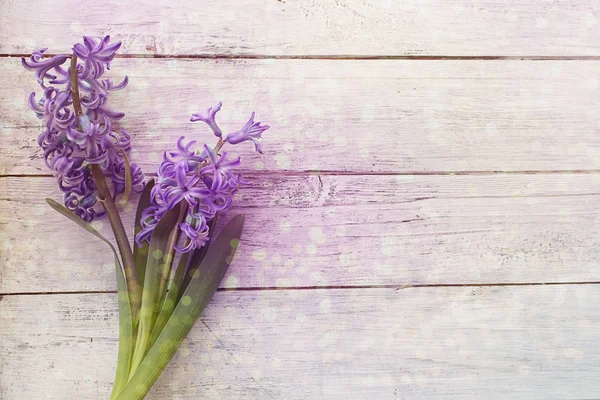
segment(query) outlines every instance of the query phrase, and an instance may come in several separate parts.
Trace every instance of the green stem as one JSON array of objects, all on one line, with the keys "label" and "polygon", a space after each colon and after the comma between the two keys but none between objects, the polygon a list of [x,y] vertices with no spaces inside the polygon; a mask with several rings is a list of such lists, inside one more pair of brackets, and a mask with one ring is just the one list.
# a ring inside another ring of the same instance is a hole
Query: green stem
[{"label": "green stem", "polygon": [[131,377],[142,362],[147,351],[150,345],[149,341],[155,321],[160,309],[159,287],[165,271],[170,270],[173,259],[167,246],[174,246],[171,234],[175,228],[180,214],[181,204],[177,204],[175,208],[168,211],[160,220],[158,224],[154,229],[150,242],[147,261],[139,320],[139,324],[129,375]]},{"label": "green stem", "polygon": [[105,210],[112,228],[117,245],[122,258],[127,285],[132,311],[133,320],[135,321],[140,308],[141,297],[140,294],[140,286],[138,281],[135,263],[131,247],[116,205],[112,199],[104,174],[100,166],[92,163],[91,168],[92,174],[97,188],[100,200]]},{"label": "green stem", "polygon": [[[99,165],[95,164],[90,164],[93,178],[97,188],[100,200],[105,210],[112,228],[123,263],[125,276],[127,281],[127,287],[129,295],[133,320],[135,321],[140,307],[141,298],[140,293],[140,287],[137,275],[134,256],[120,216],[107,185],[104,173]],[[71,58],[70,78],[72,99],[74,111],[78,122],[83,113],[79,92],[79,88],[77,72],[77,57],[74,53]]]},{"label": "green stem", "polygon": [[79,122],[79,119],[83,114],[79,93],[79,89],[77,71],[77,57],[74,53],[71,57],[70,74],[71,91],[74,109],[77,121]]},{"label": "green stem", "polygon": [[[171,263],[168,263],[170,267],[173,259],[175,251],[175,245],[179,236],[180,229],[179,226],[184,219],[188,209],[188,203],[182,201],[179,215],[176,223],[174,227],[169,236],[166,249],[168,253],[168,260],[171,260]],[[164,268],[161,275],[161,280],[159,286],[158,296],[159,302],[159,309],[155,310],[156,313],[159,313],[166,294],[167,286],[170,278],[171,268]]]}]

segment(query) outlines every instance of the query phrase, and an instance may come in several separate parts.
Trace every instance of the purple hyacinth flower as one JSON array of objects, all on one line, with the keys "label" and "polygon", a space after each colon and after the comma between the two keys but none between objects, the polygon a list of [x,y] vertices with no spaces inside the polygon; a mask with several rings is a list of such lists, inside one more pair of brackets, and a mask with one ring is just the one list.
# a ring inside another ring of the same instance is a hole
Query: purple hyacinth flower
[{"label": "purple hyacinth flower", "polygon": [[59,140],[59,137],[60,133],[49,129],[45,129],[38,137],[37,141],[39,146],[44,150],[51,146],[57,141]]},{"label": "purple hyacinth flower", "polygon": [[225,141],[231,144],[237,144],[246,141],[250,140],[254,143],[256,152],[262,153],[262,148],[258,139],[262,138],[262,133],[271,127],[267,125],[261,125],[260,122],[254,122],[255,113],[253,111],[250,118],[247,122],[241,129],[235,132],[227,134]]},{"label": "purple hyacinth flower", "polygon": [[104,214],[97,212],[94,208],[97,202],[96,193],[96,189],[94,181],[91,177],[80,182],[77,186],[73,187],[70,191],[66,192],[64,198],[66,207],[80,217],[86,221],[89,222]]},{"label": "purple hyacinth flower", "polygon": [[235,189],[228,192],[219,192],[212,195],[211,200],[211,205],[214,213],[219,212],[225,211],[231,207],[233,199],[233,196],[238,189]]},{"label": "purple hyacinth flower", "polygon": [[58,182],[60,190],[66,193],[69,192],[83,183],[86,179],[90,179],[91,173],[90,169],[85,166],[81,166],[77,167],[73,166],[72,168],[58,178]]},{"label": "purple hyacinth flower", "polygon": [[201,121],[206,123],[210,127],[213,132],[215,136],[220,137],[222,136],[222,131],[218,126],[215,119],[217,112],[222,108],[222,102],[219,102],[216,106],[208,108],[204,113],[194,113],[190,119],[191,122]]},{"label": "purple hyacinth flower", "polygon": [[162,217],[168,210],[166,206],[151,205],[147,209],[143,211],[140,219],[141,223],[142,230],[136,235],[135,240],[136,244],[140,247],[142,246],[143,242],[149,241],[152,233],[159,221]]},{"label": "purple hyacinth flower", "polygon": [[[184,243],[176,246],[177,252],[188,252],[204,246],[209,238],[209,230],[206,224],[219,212],[225,211],[231,207],[234,195],[240,186],[248,183],[239,175],[234,174],[234,169],[240,165],[240,158],[228,159],[228,153],[217,154],[212,148],[205,145],[202,152],[193,151],[194,141],[186,143],[183,136],[177,141],[177,150],[164,153],[163,161],[158,170],[155,185],[150,193],[152,205],[142,214],[142,229],[136,236],[136,243],[141,246],[143,242],[148,241],[159,220],[168,209],[172,209],[178,203],[185,201],[187,208],[187,214],[185,220],[179,224],[179,229],[187,238]],[[237,132],[230,133],[225,141],[220,140],[216,146],[220,149],[225,142],[235,144],[245,141],[253,141],[257,151],[261,151],[259,140],[263,132],[270,127],[254,121],[255,114],[253,112],[249,121]],[[203,121],[209,125],[218,138],[223,135],[216,123],[215,115],[221,108],[222,102],[204,112],[192,115],[191,121]]]},{"label": "purple hyacinth flower", "polygon": [[195,152],[192,148],[196,142],[192,140],[186,144],[184,144],[185,137],[181,136],[177,142],[177,151],[169,152],[165,155],[166,159],[172,162],[176,165],[183,165],[186,171],[190,171],[196,167],[202,162],[205,157],[202,157]]},{"label": "purple hyacinth flower", "polygon": [[125,76],[122,82],[118,84],[114,84],[111,79],[105,79],[101,81],[101,84],[104,90],[107,91],[120,90],[124,88],[128,85],[129,81],[128,76]]},{"label": "purple hyacinth flower", "polygon": [[62,85],[66,84],[70,87],[70,80],[69,69],[66,69],[61,66],[63,65],[56,65],[58,66],[54,67],[54,72],[58,74],[48,82],[52,85]]},{"label": "purple hyacinth flower", "polygon": [[51,169],[55,171],[56,174],[60,176],[60,175],[68,173],[71,169],[75,163],[72,157],[61,155],[56,155],[49,160],[49,165]]},{"label": "purple hyacinth flower", "polygon": [[121,47],[121,42],[117,42],[109,46],[110,36],[106,36],[102,39],[84,36],[84,44],[78,43],[73,47],[73,51],[79,59],[85,61],[83,69],[80,74],[81,78],[85,79],[89,78],[98,79],[104,72],[104,68],[110,69],[110,63],[115,56],[116,52]]},{"label": "purple hyacinth flower", "polygon": [[44,119],[47,113],[46,104],[48,99],[51,99],[56,91],[57,90],[53,88],[49,88],[45,90],[44,89],[44,93],[40,100],[36,101],[35,98],[36,93],[32,92],[29,97],[28,102],[29,107],[34,111],[39,119]]},{"label": "purple hyacinth flower", "polygon": [[194,224],[185,223],[181,223],[179,226],[181,231],[186,235],[188,239],[183,247],[175,246],[175,249],[180,252],[185,253],[204,246],[208,242],[209,238],[209,229],[204,218],[196,219]]},{"label": "purple hyacinth flower", "polygon": [[176,165],[168,160],[165,152],[164,156],[164,160],[159,167],[155,180],[155,184],[151,191],[151,199],[154,199],[156,204],[165,205],[166,207],[165,193],[168,189],[176,185],[175,176],[175,169]]},{"label": "purple hyacinth flower", "polygon": [[218,191],[226,185],[229,179],[233,178],[233,174],[232,172],[233,168],[238,167],[241,163],[239,158],[232,160],[227,160],[227,152],[225,152],[220,156],[214,152],[211,148],[205,145],[205,152],[207,152],[211,162],[200,170],[200,174],[213,173],[212,181],[210,183],[211,191],[216,192]]},{"label": "purple hyacinth flower", "polygon": [[142,223],[142,228],[139,233],[135,236],[135,240],[136,244],[138,247],[142,247],[144,243],[145,242],[149,242],[153,231],[157,223],[157,221],[155,224],[149,225]]},{"label": "purple hyacinth flower", "polygon": [[107,132],[106,125],[101,130],[100,124],[96,124],[92,123],[86,118],[81,118],[81,121],[87,121],[87,123],[81,123],[82,130],[73,129],[69,126],[67,129],[67,138],[82,148],[84,148],[92,142],[99,144]]},{"label": "purple hyacinth flower", "polygon": [[[123,152],[127,153],[131,148],[129,135],[124,130],[119,133],[112,131],[111,122],[122,118],[124,114],[110,109],[107,104],[109,92],[127,87],[128,77],[116,84],[109,79],[100,79],[105,70],[113,59],[120,43],[109,44],[111,39],[107,36],[102,39],[84,37],[84,43],[75,45],[74,52],[79,61],[76,67],[80,97],[83,114],[77,121],[73,108],[73,99],[71,93],[71,66],[62,66],[70,56],[60,55],[44,59],[45,49],[34,52],[28,60],[21,59],[25,68],[35,72],[36,77],[44,91],[40,99],[36,100],[34,92],[29,97],[29,106],[35,113],[37,117],[44,120],[45,129],[39,136],[37,141],[43,152],[45,162],[53,171],[58,181],[59,188],[65,193],[65,205],[76,214],[89,221],[102,215],[94,210],[96,189],[88,164],[99,164],[105,173],[113,175],[117,191],[123,191],[119,178],[124,175]],[[139,167],[132,165],[134,190],[138,190],[144,180]]]},{"label": "purple hyacinth flower", "polygon": [[[124,192],[126,183],[125,179],[126,171],[125,164],[124,160],[120,160],[115,166],[112,172],[112,181],[114,188],[115,194],[120,194]],[[142,171],[140,167],[134,163],[131,163],[130,166],[132,181],[132,190],[137,193],[139,193],[143,190],[144,186],[144,176]]]},{"label": "purple hyacinth flower", "polygon": [[231,175],[227,180],[226,184],[229,189],[235,190],[242,186],[249,185],[249,181],[248,181],[242,177],[243,176],[239,174],[235,177],[232,173]]},{"label": "purple hyacinth flower", "polygon": [[75,114],[69,108],[72,104],[70,97],[70,93],[66,91],[49,91],[46,93],[49,97],[45,101],[44,107],[45,111],[44,116],[46,127],[59,131],[64,131],[72,124],[75,119]]},{"label": "purple hyacinth flower", "polygon": [[203,200],[203,201],[194,206],[190,206],[188,210],[188,216],[193,219],[203,219],[209,220],[213,218],[218,210],[216,208],[213,203],[212,199],[212,195],[207,189],[207,196]]},{"label": "purple hyacinth flower", "polygon": [[124,130],[122,128],[120,133],[109,131],[102,139],[101,144],[101,148],[105,157],[103,161],[103,169],[110,171],[122,161],[122,152],[128,153],[131,149],[131,136]]},{"label": "purple hyacinth flower", "polygon": [[[57,173],[64,173],[75,164],[76,160],[73,155],[75,146],[70,143],[64,143],[60,136],[49,145],[43,148],[44,152],[43,156],[48,168],[52,169]],[[56,160],[62,157],[62,161],[58,161]]]},{"label": "purple hyacinth flower", "polygon": [[63,55],[56,55],[48,59],[44,59],[43,53],[48,49],[46,48],[33,52],[28,62],[24,57],[21,58],[22,64],[27,70],[36,71],[35,75],[39,84],[45,89],[49,89],[44,85],[44,79],[54,79],[57,77],[49,73],[49,71],[61,65],[67,60],[67,56]]},{"label": "purple hyacinth flower", "polygon": [[207,196],[209,192],[206,188],[198,187],[196,186],[200,180],[200,176],[195,174],[190,177],[186,175],[185,167],[181,166],[177,166],[175,170],[175,177],[176,185],[165,192],[165,196],[167,201],[167,205],[169,209],[174,208],[176,204],[185,199],[187,203],[193,206],[198,204],[203,198]]},{"label": "purple hyacinth flower", "polygon": [[[66,137],[72,142],[78,145],[80,149],[85,151],[86,159],[90,164],[101,164],[106,162],[108,155],[108,153],[103,145],[106,142],[108,135],[107,136],[109,126],[92,123],[82,123],[82,131],[68,127]],[[83,117],[81,121],[90,121]]]}]

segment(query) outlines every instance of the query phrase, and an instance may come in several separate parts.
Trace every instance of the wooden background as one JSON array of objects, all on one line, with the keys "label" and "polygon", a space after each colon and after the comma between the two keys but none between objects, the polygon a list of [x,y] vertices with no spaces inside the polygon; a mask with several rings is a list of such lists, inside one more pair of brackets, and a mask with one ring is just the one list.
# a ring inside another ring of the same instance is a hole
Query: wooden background
[{"label": "wooden background", "polygon": [[[600,192],[600,3],[588,0],[466,1],[414,0],[245,0],[35,1],[0,0],[0,295],[0,399],[108,399],[117,353],[117,309],[113,263],[103,244],[74,227],[44,204],[44,197],[61,198],[36,144],[41,122],[27,109],[26,98],[36,85],[32,74],[21,67],[19,56],[45,46],[52,53],[66,52],[83,35],[106,35],[123,42],[120,57],[113,62],[110,77],[130,76],[130,87],[111,96],[111,107],[128,113],[122,124],[133,134],[133,161],[154,173],[164,149],[172,148],[179,135],[213,142],[207,130],[188,122],[189,115],[223,99],[220,121],[233,130],[253,111],[273,128],[264,135],[265,155],[251,154],[251,146],[237,147],[252,185],[240,193],[234,211],[248,214],[241,248],[218,294],[147,398],[151,399],[600,399],[600,214],[597,209]],[[108,223],[95,224],[108,235]],[[125,220],[131,229],[131,209]]]}]

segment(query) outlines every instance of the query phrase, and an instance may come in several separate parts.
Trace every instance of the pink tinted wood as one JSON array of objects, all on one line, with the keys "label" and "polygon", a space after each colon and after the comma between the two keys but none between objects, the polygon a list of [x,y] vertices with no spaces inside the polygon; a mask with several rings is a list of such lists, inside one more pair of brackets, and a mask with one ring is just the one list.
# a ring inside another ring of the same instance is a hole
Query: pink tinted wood
[{"label": "pink tinted wood", "polygon": [[[600,350],[599,312],[600,289],[597,285],[558,286],[427,288],[407,289],[295,290],[218,292],[148,396],[148,400],[245,398],[274,400],[299,399],[383,399],[408,398],[420,400],[447,398],[503,400],[507,399],[530,400],[532,396],[547,399],[592,399],[600,396],[597,378]],[[0,396],[4,399],[77,399],[107,398],[112,382],[117,351],[117,309],[116,294],[6,296],[0,304],[2,382]]]},{"label": "pink tinted wood", "polygon": [[[254,176],[250,187],[241,191],[229,216],[244,212],[247,216],[241,247],[222,287],[285,287],[486,283],[564,282],[597,281],[599,214],[594,205],[600,191],[600,174],[510,174],[478,176]],[[3,266],[0,293],[51,291],[115,290],[113,261],[104,244],[74,226],[46,205],[43,199],[46,195],[59,200],[60,194],[52,178],[34,177],[30,178],[0,178],[0,222],[3,227],[0,262]],[[108,222],[100,221],[94,225],[111,238]],[[126,226],[132,228],[133,210],[128,210],[125,219]]]},{"label": "pink tinted wood", "polygon": [[[600,170],[600,160],[595,149],[600,146],[600,119],[596,105],[600,103],[600,73],[594,61],[407,61],[255,60],[183,60],[129,59],[115,61],[109,75],[119,80],[128,73],[131,86],[110,96],[110,107],[127,113],[121,124],[131,133],[134,150],[130,158],[150,173],[155,172],[164,150],[173,148],[180,135],[211,144],[216,141],[205,124],[188,122],[190,115],[222,100],[225,104],[217,117],[225,131],[238,130],[254,109],[257,119],[273,126],[264,135],[265,155],[252,155],[252,146],[244,144],[234,150],[243,157],[245,170],[307,171],[350,171],[364,173],[441,171]],[[5,140],[0,148],[1,174],[49,174],[35,140],[41,130],[41,121],[27,108],[26,99],[31,91],[39,91],[31,73],[23,69],[18,59],[0,59],[0,64],[5,72],[5,84],[0,87],[0,112],[6,116],[0,131]]]},{"label": "pink tinted wood", "polygon": [[468,0],[456,3],[431,0],[317,0],[230,0],[220,1],[198,0],[183,2],[167,0],[137,0],[135,4],[113,0],[82,3],[75,0],[41,0],[34,2],[4,1],[0,12],[0,53],[26,53],[42,47],[50,47],[51,51],[69,51],[73,43],[84,35],[109,35],[124,42],[121,53],[143,55],[270,56],[504,56],[600,56],[599,9],[592,0],[563,0],[559,2],[536,0],[513,2],[490,0]]}]

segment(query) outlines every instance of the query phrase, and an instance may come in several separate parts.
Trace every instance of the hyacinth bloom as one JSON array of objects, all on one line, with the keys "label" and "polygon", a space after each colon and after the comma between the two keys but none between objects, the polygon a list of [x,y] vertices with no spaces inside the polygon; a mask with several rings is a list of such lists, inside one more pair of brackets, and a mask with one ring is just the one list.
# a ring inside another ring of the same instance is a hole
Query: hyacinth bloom
[{"label": "hyacinth bloom", "polygon": [[262,149],[259,140],[262,136],[262,134],[265,130],[269,129],[269,125],[263,125],[259,122],[254,122],[255,113],[253,112],[250,118],[246,124],[239,130],[235,132],[228,134],[225,141],[231,144],[237,144],[246,141],[252,141],[255,146],[255,150],[260,153],[262,153]]},{"label": "hyacinth bloom", "polygon": [[201,121],[206,123],[210,127],[213,132],[215,136],[220,137],[222,136],[222,132],[216,122],[216,115],[218,111],[222,108],[222,102],[219,102],[216,106],[208,108],[204,113],[194,113],[190,119],[191,122]]},{"label": "hyacinth bloom", "polygon": [[[45,162],[57,178],[59,187],[64,193],[65,206],[86,221],[90,221],[102,215],[104,211],[96,210],[97,187],[91,176],[90,164],[99,164],[105,174],[113,177],[116,194],[124,191],[123,182],[118,179],[124,175],[124,158],[131,148],[129,134],[123,130],[115,131],[114,124],[123,117],[124,113],[111,110],[107,106],[108,97],[111,91],[119,90],[127,86],[128,80],[126,76],[122,82],[115,84],[109,79],[100,79],[121,46],[120,42],[111,44],[109,35],[101,39],[85,36],[83,42],[74,45],[73,52],[79,59],[76,67],[83,114],[77,118],[74,108],[70,76],[71,67],[67,65],[68,55],[56,55],[50,58],[44,58],[45,49],[33,52],[29,59],[22,58],[23,67],[31,71],[35,71],[36,78],[43,90],[42,96],[36,102],[36,94],[32,93],[29,98],[29,106],[44,123],[45,128],[38,138],[38,143],[42,149]],[[143,175],[141,169],[134,164],[130,165],[134,183],[133,190],[140,192],[143,188]]]},{"label": "hyacinth bloom", "polygon": [[180,230],[186,236],[183,245],[176,246],[176,250],[183,253],[200,248],[209,240],[209,229],[207,224],[217,213],[230,208],[233,196],[241,185],[246,183],[240,175],[236,175],[233,170],[241,165],[240,158],[230,159],[227,152],[218,153],[225,143],[235,144],[252,140],[257,151],[261,150],[258,138],[270,127],[254,121],[254,111],[248,122],[238,131],[228,134],[225,140],[221,139],[222,132],[215,120],[216,113],[221,109],[223,103],[219,102],[216,106],[210,108],[204,113],[193,114],[191,121],[202,121],[208,125],[219,141],[214,149],[205,144],[202,149],[194,149],[195,141],[186,142],[183,136],[177,140],[177,151],[165,152],[151,192],[151,206],[143,212],[141,222],[141,231],[135,236],[138,246],[149,240],[153,231],[164,214],[180,203],[184,204],[185,216],[179,225]]},{"label": "hyacinth bloom", "polygon": [[[113,169],[112,174],[112,181],[114,189],[115,194],[120,194],[124,192],[126,184],[126,168],[124,160],[122,160],[117,163]],[[132,190],[139,193],[143,190],[144,186],[144,176],[140,167],[135,164],[130,165],[132,180]]]},{"label": "hyacinth bloom", "polygon": [[[110,37],[100,38],[84,37],[83,43],[74,44],[72,55],[57,55],[50,58],[44,58],[45,49],[34,52],[29,59],[22,58],[23,67],[35,72],[35,76],[43,91],[40,97],[33,93],[29,96],[29,106],[43,122],[44,129],[37,139],[46,164],[53,172],[64,195],[64,207],[51,199],[46,199],[51,207],[109,245],[115,260],[119,310],[119,348],[117,365],[111,400],[142,400],[167,364],[218,287],[226,272],[240,241],[245,216],[237,215],[226,224],[216,238],[212,238],[217,214],[230,208],[234,195],[240,186],[248,183],[234,170],[241,165],[240,159],[220,151],[225,143],[234,144],[252,140],[257,151],[261,152],[259,139],[268,126],[254,121],[254,113],[242,128],[225,136],[215,120],[222,103],[192,116],[191,121],[205,122],[219,141],[215,147],[196,146],[196,140],[188,141],[182,136],[177,142],[175,150],[165,152],[154,180],[145,185],[144,176],[139,166],[129,163],[127,155],[131,149],[131,136],[117,125],[124,113],[112,110],[107,105],[110,92],[127,87],[128,79],[116,84],[109,79],[101,79],[122,44],[110,42]],[[127,200],[131,191],[142,192],[137,209],[134,229],[137,246],[132,249],[122,221],[115,197],[121,195],[121,204]],[[114,235],[116,247],[88,223],[103,215],[107,216]],[[177,255],[177,269],[172,269],[175,255]],[[107,176],[112,183],[112,192],[107,183]]]}]

